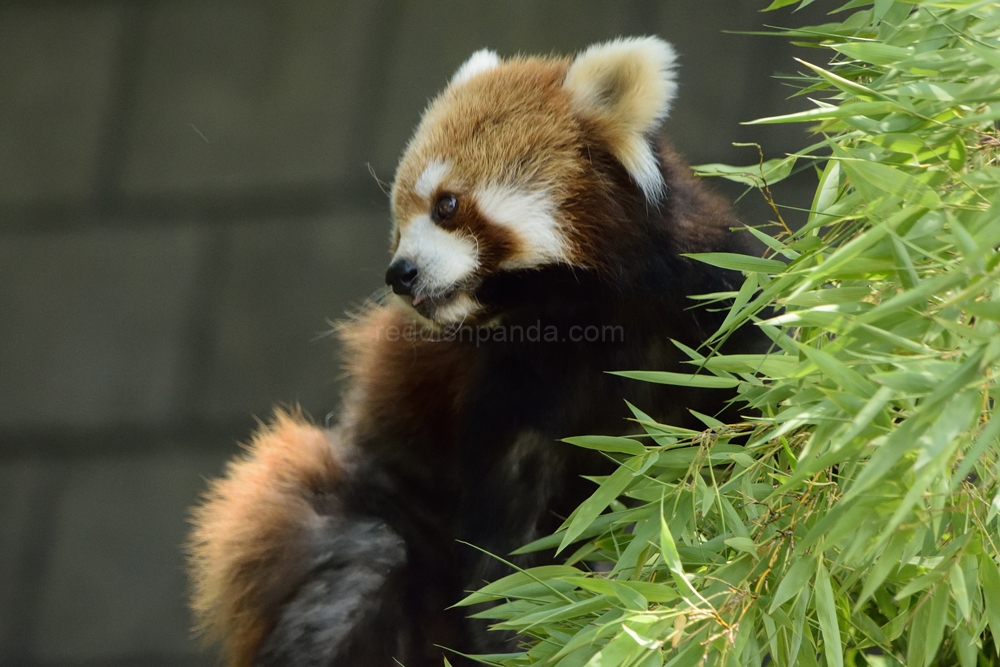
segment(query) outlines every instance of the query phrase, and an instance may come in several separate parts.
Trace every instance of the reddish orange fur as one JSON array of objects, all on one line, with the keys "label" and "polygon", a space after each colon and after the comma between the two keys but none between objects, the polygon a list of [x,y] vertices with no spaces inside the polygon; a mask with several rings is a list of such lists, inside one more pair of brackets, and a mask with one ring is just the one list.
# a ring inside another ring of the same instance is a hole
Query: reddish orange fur
[{"label": "reddish orange fur", "polygon": [[[210,639],[221,641],[229,667],[249,667],[272,626],[281,603],[295,590],[307,572],[312,531],[324,522],[312,502],[321,497],[329,502],[349,463],[347,442],[378,424],[382,434],[398,429],[423,429],[436,435],[440,449],[428,455],[447,456],[455,434],[440,431],[461,400],[465,379],[455,368],[470,368],[466,360],[457,358],[467,352],[446,341],[414,340],[408,344],[390,340],[389,328],[395,326],[401,335],[405,327],[422,327],[412,313],[397,303],[372,306],[340,329],[353,390],[346,398],[340,425],[336,430],[323,430],[305,421],[301,415],[281,412],[255,435],[245,454],[228,465],[225,476],[212,482],[202,504],[194,510],[194,528],[190,542],[190,567],[194,588],[191,602],[201,628]],[[429,461],[427,471],[410,470],[413,474],[430,473],[440,469]]]},{"label": "reddish orange fur", "polygon": [[343,452],[331,435],[306,422],[301,415],[279,412],[271,425],[263,427],[255,436],[243,456],[228,463],[225,477],[212,481],[203,504],[194,510],[194,530],[190,540],[193,587],[192,606],[207,636],[221,641],[230,667],[249,667],[272,624],[277,605],[299,585],[308,565],[305,552],[311,528],[321,520],[309,500],[336,485],[342,476]]},{"label": "reddish orange fur", "polygon": [[[472,356],[469,349],[444,340],[427,340],[433,333],[426,329],[427,323],[417,317],[413,310],[394,300],[385,305],[373,306],[343,327],[340,334],[345,347],[346,369],[352,385],[351,393],[347,396],[341,421],[345,434],[366,433],[374,426],[384,433],[400,429],[411,432],[437,433],[444,424],[452,423],[446,417],[456,413],[462,400],[468,372],[472,366]],[[413,332],[413,340],[408,341],[402,336],[406,331]],[[391,340],[393,331],[397,340]],[[439,434],[446,438],[451,434]]]}]

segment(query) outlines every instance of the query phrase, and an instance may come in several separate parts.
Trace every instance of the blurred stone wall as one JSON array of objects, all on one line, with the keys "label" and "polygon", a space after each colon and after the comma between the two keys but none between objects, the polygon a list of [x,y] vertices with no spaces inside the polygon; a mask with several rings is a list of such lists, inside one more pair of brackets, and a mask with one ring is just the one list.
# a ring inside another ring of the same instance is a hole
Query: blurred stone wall
[{"label": "blurred stone wall", "polygon": [[[756,150],[732,148],[733,141],[761,141],[770,158],[799,146],[803,135],[783,127],[741,127],[737,122],[794,108],[774,73],[795,71],[790,49],[781,40],[726,34],[722,30],[756,30],[763,22],[799,24],[816,16],[758,14],[764,2],[753,0],[360,1],[312,0],[19,1],[0,3],[0,666],[211,665],[216,656],[198,650],[186,610],[182,551],[188,506],[272,405],[299,403],[319,420],[336,409],[339,384],[331,321],[380,287],[387,258],[388,206],[376,179],[391,181],[395,162],[427,101],[471,52],[486,45],[502,53],[569,52],[618,35],[660,34],[681,52],[680,97],[666,130],[692,162],[754,162]],[[754,192],[739,204],[748,222],[773,217]],[[807,205],[809,182],[806,174],[783,188],[788,202]]]}]

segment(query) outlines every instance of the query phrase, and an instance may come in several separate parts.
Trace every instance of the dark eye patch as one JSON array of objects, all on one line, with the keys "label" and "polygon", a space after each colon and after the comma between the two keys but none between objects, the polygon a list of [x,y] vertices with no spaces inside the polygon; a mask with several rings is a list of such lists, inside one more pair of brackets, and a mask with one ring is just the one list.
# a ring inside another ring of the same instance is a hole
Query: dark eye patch
[{"label": "dark eye patch", "polygon": [[459,204],[457,197],[449,193],[445,193],[438,196],[433,205],[431,211],[431,217],[434,222],[440,223],[450,219],[456,214]]}]

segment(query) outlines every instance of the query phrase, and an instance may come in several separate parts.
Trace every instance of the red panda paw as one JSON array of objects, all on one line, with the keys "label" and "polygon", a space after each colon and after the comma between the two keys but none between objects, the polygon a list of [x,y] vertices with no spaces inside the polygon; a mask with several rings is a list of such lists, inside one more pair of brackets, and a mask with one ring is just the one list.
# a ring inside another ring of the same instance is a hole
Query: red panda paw
[{"label": "red panda paw", "polygon": [[281,604],[300,586],[308,573],[317,533],[322,532],[337,504],[336,492],[343,475],[345,447],[334,431],[325,431],[307,422],[301,415],[279,412],[271,425],[260,428],[244,454],[228,464],[225,476],[212,482],[201,505],[194,509],[189,562],[193,584],[192,605],[201,628],[210,638],[221,642],[230,667],[248,667],[277,620]]}]

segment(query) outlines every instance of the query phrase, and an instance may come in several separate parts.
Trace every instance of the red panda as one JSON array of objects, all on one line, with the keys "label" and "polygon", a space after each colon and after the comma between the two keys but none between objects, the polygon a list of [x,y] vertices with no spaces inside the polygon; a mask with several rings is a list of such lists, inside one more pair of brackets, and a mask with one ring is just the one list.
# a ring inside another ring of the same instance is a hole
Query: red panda
[{"label": "red panda", "polygon": [[[658,38],[635,38],[595,45],[572,58],[500,57],[486,50],[472,54],[426,111],[398,166],[391,194],[394,229],[386,281],[395,294],[345,323],[342,331],[349,382],[337,426],[323,430],[296,414],[280,414],[212,486],[195,513],[191,550],[194,608],[205,631],[221,642],[231,667],[286,665],[441,665],[443,645],[462,654],[509,652],[511,638],[468,619],[450,604],[508,571],[502,562],[462,543],[505,557],[516,548],[551,531],[594,489],[581,475],[605,474],[608,463],[599,455],[558,442],[561,437],[592,433],[633,433],[624,398],[664,421],[691,426],[689,409],[718,414],[727,397],[714,392],[632,382],[605,371],[637,369],[683,370],[673,339],[697,347],[719,324],[719,314],[693,308],[689,295],[735,289],[738,277],[685,257],[683,253],[713,251],[749,252],[727,205],[705,190],[657,134],[675,96],[674,50]],[[749,331],[729,342],[742,350],[759,347],[758,335]],[[519,567],[552,561],[552,553],[516,557]]]}]

